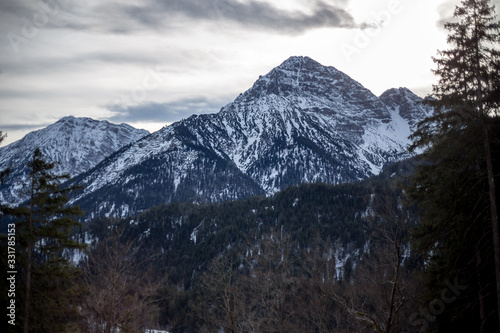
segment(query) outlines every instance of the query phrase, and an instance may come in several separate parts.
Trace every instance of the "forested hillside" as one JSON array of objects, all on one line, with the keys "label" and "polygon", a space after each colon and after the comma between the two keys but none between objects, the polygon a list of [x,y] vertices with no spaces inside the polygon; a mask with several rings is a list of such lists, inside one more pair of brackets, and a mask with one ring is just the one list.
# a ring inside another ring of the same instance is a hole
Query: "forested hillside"
[{"label": "forested hillside", "polygon": [[[358,303],[350,293],[366,292],[366,270],[373,270],[379,261],[387,261],[388,267],[377,267],[392,275],[392,267],[399,269],[398,276],[393,276],[397,285],[413,285],[401,289],[400,300],[414,297],[407,288],[414,288],[416,282],[410,282],[409,275],[418,265],[418,260],[412,257],[408,237],[408,229],[417,224],[415,210],[403,204],[399,180],[414,167],[414,161],[406,161],[390,168],[380,176],[365,182],[334,186],[322,184],[307,184],[291,187],[269,198],[261,197],[217,204],[197,204],[177,203],[155,207],[134,218],[122,220],[102,220],[90,222],[81,236],[96,246],[93,240],[103,240],[117,232],[121,235],[121,244],[131,243],[141,248],[135,251],[140,262],[147,262],[151,274],[163,279],[170,286],[162,291],[169,302],[159,302],[160,323],[173,329],[197,331],[203,327],[214,328],[230,316],[256,315],[256,331],[270,329],[278,319],[272,311],[283,312],[280,325],[288,331],[312,331],[317,322],[298,318],[297,310],[321,295],[323,288],[333,288],[322,306],[330,308],[321,319],[326,330],[338,329],[342,331],[363,327],[366,320],[371,321],[370,317],[358,318],[353,309],[347,308],[348,302],[363,309],[377,309],[371,315],[385,310],[377,308],[385,289],[382,276],[374,277],[383,288],[368,297],[365,303]],[[239,304],[251,308],[241,309],[236,305],[231,305],[230,313],[225,313],[217,299],[224,296],[211,288],[231,288],[230,297],[256,298],[254,304]],[[282,290],[286,308],[276,309],[274,285],[267,291],[258,288],[274,278]],[[412,326],[398,314],[404,310],[394,308],[392,325],[402,328]],[[373,321],[379,325],[386,319],[381,312]],[[251,319],[242,317],[237,320],[239,325]],[[352,321],[341,317],[353,312]],[[305,286],[315,281],[321,285]],[[231,331],[231,323],[227,323],[226,330]],[[136,274],[147,268],[141,266]],[[224,280],[227,285],[217,285]],[[312,306],[307,311],[316,312]],[[218,295],[207,296],[211,292]]]}]

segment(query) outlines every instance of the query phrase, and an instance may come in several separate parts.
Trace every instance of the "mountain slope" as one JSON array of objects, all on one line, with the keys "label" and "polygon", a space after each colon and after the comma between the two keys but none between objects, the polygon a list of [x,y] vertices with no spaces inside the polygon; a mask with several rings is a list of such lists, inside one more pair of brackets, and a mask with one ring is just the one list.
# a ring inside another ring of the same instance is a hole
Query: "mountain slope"
[{"label": "mountain slope", "polygon": [[252,179],[244,174],[229,160],[221,157],[211,150],[199,144],[189,133],[181,123],[174,126],[166,127],[142,139],[118,152],[102,162],[94,169],[73,179],[72,183],[84,185],[84,191],[74,199],[90,216],[108,216],[125,217],[155,205],[164,203],[184,201],[191,202],[216,202],[254,196],[264,193]]},{"label": "mountain slope", "polygon": [[66,117],[43,129],[29,133],[22,139],[0,149],[0,170],[11,168],[10,175],[6,178],[5,183],[1,188],[0,195],[0,201],[10,204],[18,204],[26,198],[22,193],[22,184],[26,177],[26,168],[36,147],[40,148],[45,160],[58,163],[55,168],[55,174],[69,174],[75,176],[92,168],[114,152],[148,134],[146,130],[140,130],[126,124],[117,125],[104,121],[98,121],[88,118]]},{"label": "mountain slope", "polygon": [[[201,142],[228,157],[244,172],[260,183],[268,195],[296,183],[319,181],[333,183],[359,180],[378,173],[385,163],[395,161],[408,156],[406,149],[409,132],[407,121],[399,113],[388,108],[386,104],[361,85],[336,69],[323,66],[309,58],[292,57],[257,81],[253,87],[222,109],[219,114],[192,119],[188,127]],[[424,108],[412,114],[412,119],[421,120],[429,110]]]},{"label": "mountain slope", "polygon": [[429,110],[429,107],[422,103],[422,99],[406,88],[399,88],[397,89],[393,88],[384,92],[379,98],[391,111],[397,113],[407,122],[409,126],[414,126],[421,118],[421,114],[428,114]]},{"label": "mountain slope", "polygon": [[[294,184],[320,182],[335,184],[360,180],[379,173],[385,164],[409,157],[407,149],[410,126],[431,113],[430,108],[419,104],[420,99],[405,89],[390,91],[379,98],[345,74],[332,67],[326,67],[307,57],[291,57],[282,64],[257,80],[253,86],[215,114],[194,116],[170,125],[114,155],[90,172],[77,178],[87,189],[73,200],[90,212],[100,215],[113,213],[122,216],[148,208],[153,202],[137,203],[145,197],[153,197],[154,204],[175,201],[216,202],[264,193],[268,195]],[[98,208],[88,206],[100,192]]]}]

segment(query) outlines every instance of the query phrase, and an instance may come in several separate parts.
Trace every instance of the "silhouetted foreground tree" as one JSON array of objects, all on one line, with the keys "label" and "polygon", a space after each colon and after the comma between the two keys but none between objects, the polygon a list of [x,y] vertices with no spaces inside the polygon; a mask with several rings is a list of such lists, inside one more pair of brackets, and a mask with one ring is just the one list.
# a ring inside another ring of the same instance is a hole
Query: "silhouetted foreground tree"
[{"label": "silhouetted foreground tree", "polygon": [[438,328],[442,327],[474,330],[497,330],[500,316],[500,236],[498,224],[497,199],[495,186],[498,176],[498,114],[500,102],[500,52],[498,47],[500,40],[500,25],[494,14],[494,8],[488,0],[465,0],[455,11],[456,22],[446,23],[445,27],[449,32],[448,41],[454,48],[439,53],[440,57],[435,59],[438,68],[434,71],[439,77],[439,82],[434,88],[432,104],[436,106],[435,114],[419,124],[417,130],[413,135],[414,142],[413,149],[423,149],[422,164],[413,180],[413,185],[409,192],[411,197],[419,202],[422,209],[422,222],[416,234],[420,248],[427,262],[428,282],[427,302],[441,299],[439,295],[447,281],[458,281],[469,288],[457,295],[458,299],[436,311]]},{"label": "silhouetted foreground tree", "polygon": [[76,320],[77,315],[76,302],[78,293],[77,289],[73,283],[79,271],[67,258],[66,251],[72,249],[81,249],[85,247],[73,239],[72,234],[74,228],[80,225],[74,218],[80,216],[82,212],[78,207],[68,206],[68,195],[75,187],[61,188],[61,182],[70,177],[66,175],[55,175],[52,171],[55,164],[46,162],[39,149],[36,149],[28,166],[28,181],[25,185],[29,195],[29,200],[18,208],[5,208],[4,212],[12,216],[16,225],[17,244],[19,248],[16,260],[21,265],[19,272],[24,288],[17,289],[20,299],[21,318],[23,332],[57,332],[65,330],[68,325]]}]

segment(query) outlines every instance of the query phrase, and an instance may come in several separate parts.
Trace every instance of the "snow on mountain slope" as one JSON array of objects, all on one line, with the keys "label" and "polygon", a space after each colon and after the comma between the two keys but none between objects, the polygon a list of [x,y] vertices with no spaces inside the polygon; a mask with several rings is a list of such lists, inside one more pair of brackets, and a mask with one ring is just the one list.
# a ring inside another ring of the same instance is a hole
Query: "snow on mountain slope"
[{"label": "snow on mountain slope", "polygon": [[378,97],[345,74],[332,67],[326,67],[307,57],[292,57],[257,80],[253,86],[215,114],[193,116],[173,124],[135,143],[104,161],[94,170],[76,179],[86,187],[85,191],[73,200],[92,213],[123,216],[143,210],[155,204],[174,201],[209,202],[240,198],[263,193],[268,195],[294,184],[309,182],[339,183],[356,181],[378,173],[386,163],[409,157],[407,146],[411,126],[431,113],[430,107],[419,104],[421,99],[406,89],[392,89]]},{"label": "snow on mountain slope", "polygon": [[84,191],[71,200],[84,209],[88,216],[110,216],[125,217],[155,205],[177,201],[202,202],[215,202],[231,200],[264,194],[256,182],[243,173],[231,162],[198,143],[180,122],[174,126],[166,127],[144,138],[100,163],[96,169],[75,178],[72,183],[84,185]]},{"label": "snow on mountain slope", "polygon": [[359,180],[378,173],[386,163],[408,157],[407,147],[411,124],[422,119],[431,112],[428,107],[420,106],[412,94],[410,103],[405,104],[405,113],[389,108],[385,102],[393,101],[380,99],[343,73],[332,67],[325,67],[308,57],[292,57],[257,81],[254,86],[222,109],[218,114],[201,116],[187,120],[185,124],[200,143],[215,150],[222,156],[226,156],[246,174],[253,178],[269,195],[290,185],[305,182],[321,182],[334,183]]},{"label": "snow on mountain slope", "polygon": [[11,167],[11,171],[0,191],[0,201],[10,204],[18,204],[26,198],[21,192],[26,176],[26,168],[36,147],[40,148],[45,160],[51,162],[57,162],[54,172],[60,174],[68,174],[73,177],[92,168],[107,157],[121,148],[149,134],[147,131],[134,128],[126,124],[117,125],[104,121],[98,121],[88,118],[77,118],[69,116],[61,119],[55,123],[43,129],[29,133],[22,139],[0,149],[0,171]]},{"label": "snow on mountain slope", "polygon": [[384,92],[379,98],[390,110],[399,114],[410,126],[414,126],[418,121],[422,120],[422,115],[429,116],[432,110],[429,106],[422,103],[422,99],[406,88],[399,88],[397,89],[393,88]]}]

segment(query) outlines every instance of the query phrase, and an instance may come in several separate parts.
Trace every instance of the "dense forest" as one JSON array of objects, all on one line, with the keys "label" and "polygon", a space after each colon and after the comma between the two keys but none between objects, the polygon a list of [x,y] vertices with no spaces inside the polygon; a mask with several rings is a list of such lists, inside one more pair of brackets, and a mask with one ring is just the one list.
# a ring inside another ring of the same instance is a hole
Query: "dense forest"
[{"label": "dense forest", "polygon": [[[417,157],[387,166],[379,176],[356,183],[334,185],[306,184],[290,187],[270,197],[261,196],[215,204],[178,203],[156,206],[127,219],[100,219],[81,223],[82,210],[68,204],[70,194],[78,190],[77,186],[65,187],[67,176],[53,174],[53,167],[36,148],[28,166],[29,178],[25,187],[30,200],[16,208],[2,203],[2,263],[1,306],[6,309],[9,332],[138,332],[154,328],[177,332],[433,332],[451,331],[496,332],[500,330],[500,236],[497,207],[499,202],[496,187],[500,177],[500,50],[500,25],[488,0],[466,0],[455,10],[455,21],[445,24],[452,49],[439,52],[435,59],[438,82],[434,87],[432,98],[425,101],[435,106],[435,114],[416,125],[411,149]],[[9,171],[0,169],[0,179]]]},{"label": "dense forest", "polygon": [[[159,324],[173,331],[212,331],[221,326],[227,331],[344,331],[361,330],[367,325],[384,330],[409,328],[408,317],[415,301],[414,294],[417,282],[410,274],[422,265],[411,255],[408,229],[416,225],[416,209],[404,204],[399,180],[414,167],[415,161],[407,161],[390,167],[383,175],[365,182],[335,186],[320,184],[311,184],[292,187],[270,198],[258,197],[245,200],[218,204],[191,204],[181,203],[155,207],[134,218],[123,220],[103,220],[90,223],[79,234],[87,239],[108,239],[111,235],[125,247],[133,245],[139,270],[134,273],[141,277],[147,270],[149,278],[155,276],[168,287],[162,288],[157,306]],[[92,252],[99,251],[100,241],[91,245]],[[394,299],[386,298],[391,293],[394,286]],[[385,285],[387,275],[392,283]],[[319,321],[315,319],[321,310]]]}]

